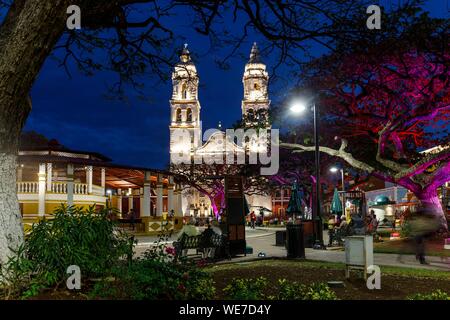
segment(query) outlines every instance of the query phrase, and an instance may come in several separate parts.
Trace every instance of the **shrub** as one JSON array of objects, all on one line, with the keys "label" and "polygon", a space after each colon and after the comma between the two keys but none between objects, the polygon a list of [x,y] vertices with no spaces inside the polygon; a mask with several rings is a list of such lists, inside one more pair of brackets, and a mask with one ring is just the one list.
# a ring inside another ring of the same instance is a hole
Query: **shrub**
[{"label": "shrub", "polygon": [[297,282],[290,282],[285,279],[279,279],[278,282],[278,294],[276,297],[277,300],[303,300],[306,292],[307,288],[306,286]]},{"label": "shrub", "polygon": [[264,291],[267,286],[267,279],[263,277],[261,277],[254,279],[238,279],[236,278],[232,279],[231,283],[222,290],[225,292],[227,298],[234,300],[255,300],[264,299],[265,297]]},{"label": "shrub", "polygon": [[411,296],[406,299],[411,300],[450,300],[450,295],[438,289],[438,290],[432,292],[427,294],[421,294],[419,293]]},{"label": "shrub", "polygon": [[142,257],[133,260],[131,264],[123,264],[115,268],[113,272],[113,278],[106,278],[96,284],[89,295],[92,298],[123,299],[144,300],[167,299],[171,300],[174,299],[179,300],[186,299],[205,300],[214,298],[215,292],[214,282],[209,274],[196,267],[192,262],[182,261],[182,263],[176,263],[173,258],[174,251],[163,245],[158,241],[154,247],[146,251]]},{"label": "shrub", "polygon": [[19,297],[26,298],[38,294],[40,290],[65,282],[67,277],[66,270],[71,265],[79,265],[83,278],[109,275],[122,258],[132,256],[132,240],[125,234],[115,230],[113,222],[107,219],[108,209],[96,212],[93,207],[86,209],[61,206],[54,213],[54,218],[49,220],[43,220],[33,226],[29,235],[22,246],[0,272],[0,283],[5,297]]},{"label": "shrub", "polygon": [[108,209],[96,212],[93,206],[87,209],[61,206],[54,213],[54,218],[50,220],[44,220],[37,224],[33,225],[32,230],[26,242],[26,254],[29,259],[43,266],[48,270],[54,270],[60,276],[66,276],[67,266],[76,265],[80,267],[83,276],[104,276],[120,258],[132,255],[132,246],[131,239],[125,234],[115,229],[115,223],[107,219]]},{"label": "shrub", "polygon": [[310,285],[305,295],[304,300],[337,300],[337,297],[334,291],[333,291],[324,283],[312,283],[314,284]]},{"label": "shrub", "polygon": [[289,282],[285,279],[278,279],[278,294],[276,298],[279,300],[337,300],[336,294],[324,283],[314,283],[309,286],[304,285],[297,282]]}]

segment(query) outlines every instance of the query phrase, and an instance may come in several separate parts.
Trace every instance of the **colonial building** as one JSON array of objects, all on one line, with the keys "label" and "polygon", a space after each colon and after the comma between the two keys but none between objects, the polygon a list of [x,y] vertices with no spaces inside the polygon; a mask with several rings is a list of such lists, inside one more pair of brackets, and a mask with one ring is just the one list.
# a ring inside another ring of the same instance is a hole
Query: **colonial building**
[{"label": "colonial building", "polygon": [[[254,152],[266,151],[268,147],[268,140],[262,137],[245,141],[240,145],[228,140],[224,131],[219,130],[202,140],[201,115],[201,106],[198,93],[199,77],[196,67],[192,60],[191,55],[186,44],[181,53],[179,63],[175,65],[172,75],[173,90],[170,105],[171,120],[169,125],[170,135],[170,164],[176,164],[180,154],[188,154],[190,158],[197,158],[206,155],[212,156],[217,155],[222,157],[226,150],[236,154],[250,154]],[[254,43],[251,51],[249,60],[245,66],[243,77],[243,97],[241,105],[242,115],[242,122],[244,129],[257,128],[271,130],[268,114],[270,103],[268,92],[268,82],[269,78],[266,66],[261,60],[257,45]],[[211,211],[210,201],[204,196],[195,190],[190,189],[183,193],[183,202],[182,209],[184,215],[191,215],[208,216]],[[272,209],[272,200],[270,196],[253,195],[246,197],[251,209],[256,211],[260,208]],[[184,131],[189,133],[189,139],[181,139],[178,133]]]},{"label": "colonial building", "polygon": [[[72,150],[56,145],[50,145],[45,147],[31,148],[19,151],[17,171],[17,193],[25,228],[29,228],[31,224],[45,218],[51,218],[55,209],[62,204],[83,207],[94,206],[98,209],[108,206],[117,209],[118,214],[117,218],[126,220],[131,209],[134,210],[140,231],[148,233],[161,231],[162,222],[166,223],[166,214],[172,210],[177,213],[181,213],[181,194],[180,187],[174,183],[173,176],[168,172],[154,169],[126,166],[113,163],[110,159],[98,153]],[[169,222],[169,228],[179,228],[182,224],[182,217],[176,217]]]}]

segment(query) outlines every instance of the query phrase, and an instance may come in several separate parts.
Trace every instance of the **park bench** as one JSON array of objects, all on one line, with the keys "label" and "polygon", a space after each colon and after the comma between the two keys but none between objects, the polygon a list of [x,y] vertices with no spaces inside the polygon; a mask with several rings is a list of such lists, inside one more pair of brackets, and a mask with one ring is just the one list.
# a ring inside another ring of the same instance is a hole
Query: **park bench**
[{"label": "park bench", "polygon": [[[175,250],[175,259],[177,260],[181,257],[197,259],[201,258],[206,259],[214,259],[218,257],[220,250],[224,250],[226,256],[229,257],[228,243],[227,239],[225,235],[220,235],[214,232],[215,231],[207,232],[205,231],[199,235],[194,236],[190,236],[184,233],[182,234],[178,240],[173,243]],[[188,255],[188,251],[192,249],[196,251],[196,255]],[[213,253],[207,251],[211,249],[215,249]]]}]

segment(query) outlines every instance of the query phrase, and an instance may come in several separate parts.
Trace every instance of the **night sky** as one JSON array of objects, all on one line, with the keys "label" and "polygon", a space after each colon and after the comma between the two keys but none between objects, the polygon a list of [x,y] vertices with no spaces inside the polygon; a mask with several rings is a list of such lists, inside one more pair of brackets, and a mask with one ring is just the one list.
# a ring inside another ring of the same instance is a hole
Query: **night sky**
[{"label": "night sky", "polygon": [[[50,138],[54,138],[71,149],[95,151],[112,158],[115,163],[154,168],[163,168],[168,164],[169,156],[169,101],[171,94],[171,85],[170,81],[156,85],[154,79],[147,79],[144,91],[151,101],[143,101],[136,98],[138,94],[130,89],[127,93],[130,100],[128,104],[115,100],[106,99],[107,87],[112,84],[113,75],[106,72],[97,73],[91,77],[82,76],[75,68],[71,68],[72,78],[52,59],[48,59],[35,83],[32,92],[33,109],[26,123],[25,130],[34,130]],[[189,50],[196,55],[195,63],[200,77],[200,86],[199,97],[202,109],[201,116],[203,123],[203,130],[217,126],[218,121],[222,122],[224,128],[229,127],[241,117],[241,100],[243,95],[242,76],[252,43],[261,38],[256,34],[250,34],[245,43],[237,54],[230,62],[231,68],[227,70],[220,69],[214,61],[228,53],[226,49],[210,54],[209,49],[209,40],[184,26],[182,22],[171,27],[189,42]],[[444,17],[448,15],[449,4],[450,0],[430,0],[426,7],[435,16]],[[287,90],[285,81],[278,81],[270,85],[272,104],[283,97]],[[269,68],[275,63],[276,57],[267,57],[262,58]],[[289,69],[281,67],[279,72],[285,79],[289,78]],[[237,25],[232,28],[238,35],[241,27]],[[184,42],[179,42],[180,49]]]}]

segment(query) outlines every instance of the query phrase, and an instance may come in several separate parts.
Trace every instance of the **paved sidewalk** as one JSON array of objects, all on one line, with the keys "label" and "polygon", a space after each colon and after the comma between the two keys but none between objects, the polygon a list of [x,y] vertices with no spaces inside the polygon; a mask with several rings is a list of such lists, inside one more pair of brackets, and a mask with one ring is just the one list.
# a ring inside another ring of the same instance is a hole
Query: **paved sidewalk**
[{"label": "paved sidewalk", "polygon": [[[277,258],[282,258],[286,257],[286,249],[282,246],[275,246],[275,232],[274,228],[258,228],[254,229],[246,228],[247,245],[253,248],[253,254],[239,257],[233,258],[233,262],[240,262],[252,260],[258,258],[258,254],[261,252],[265,253],[266,258],[276,257]],[[384,266],[391,266],[437,270],[449,271],[450,277],[450,258],[444,258],[432,256],[426,256],[430,265],[422,265],[416,260],[414,255],[403,255],[374,253],[374,264]],[[345,252],[341,249],[315,250],[307,247],[305,253],[307,259],[321,261],[345,263]],[[137,237],[138,243],[136,250],[136,254],[143,252],[156,241],[159,237]],[[175,235],[166,243],[170,245],[179,235]],[[326,244],[328,240],[326,233],[324,233],[324,240]]]}]

